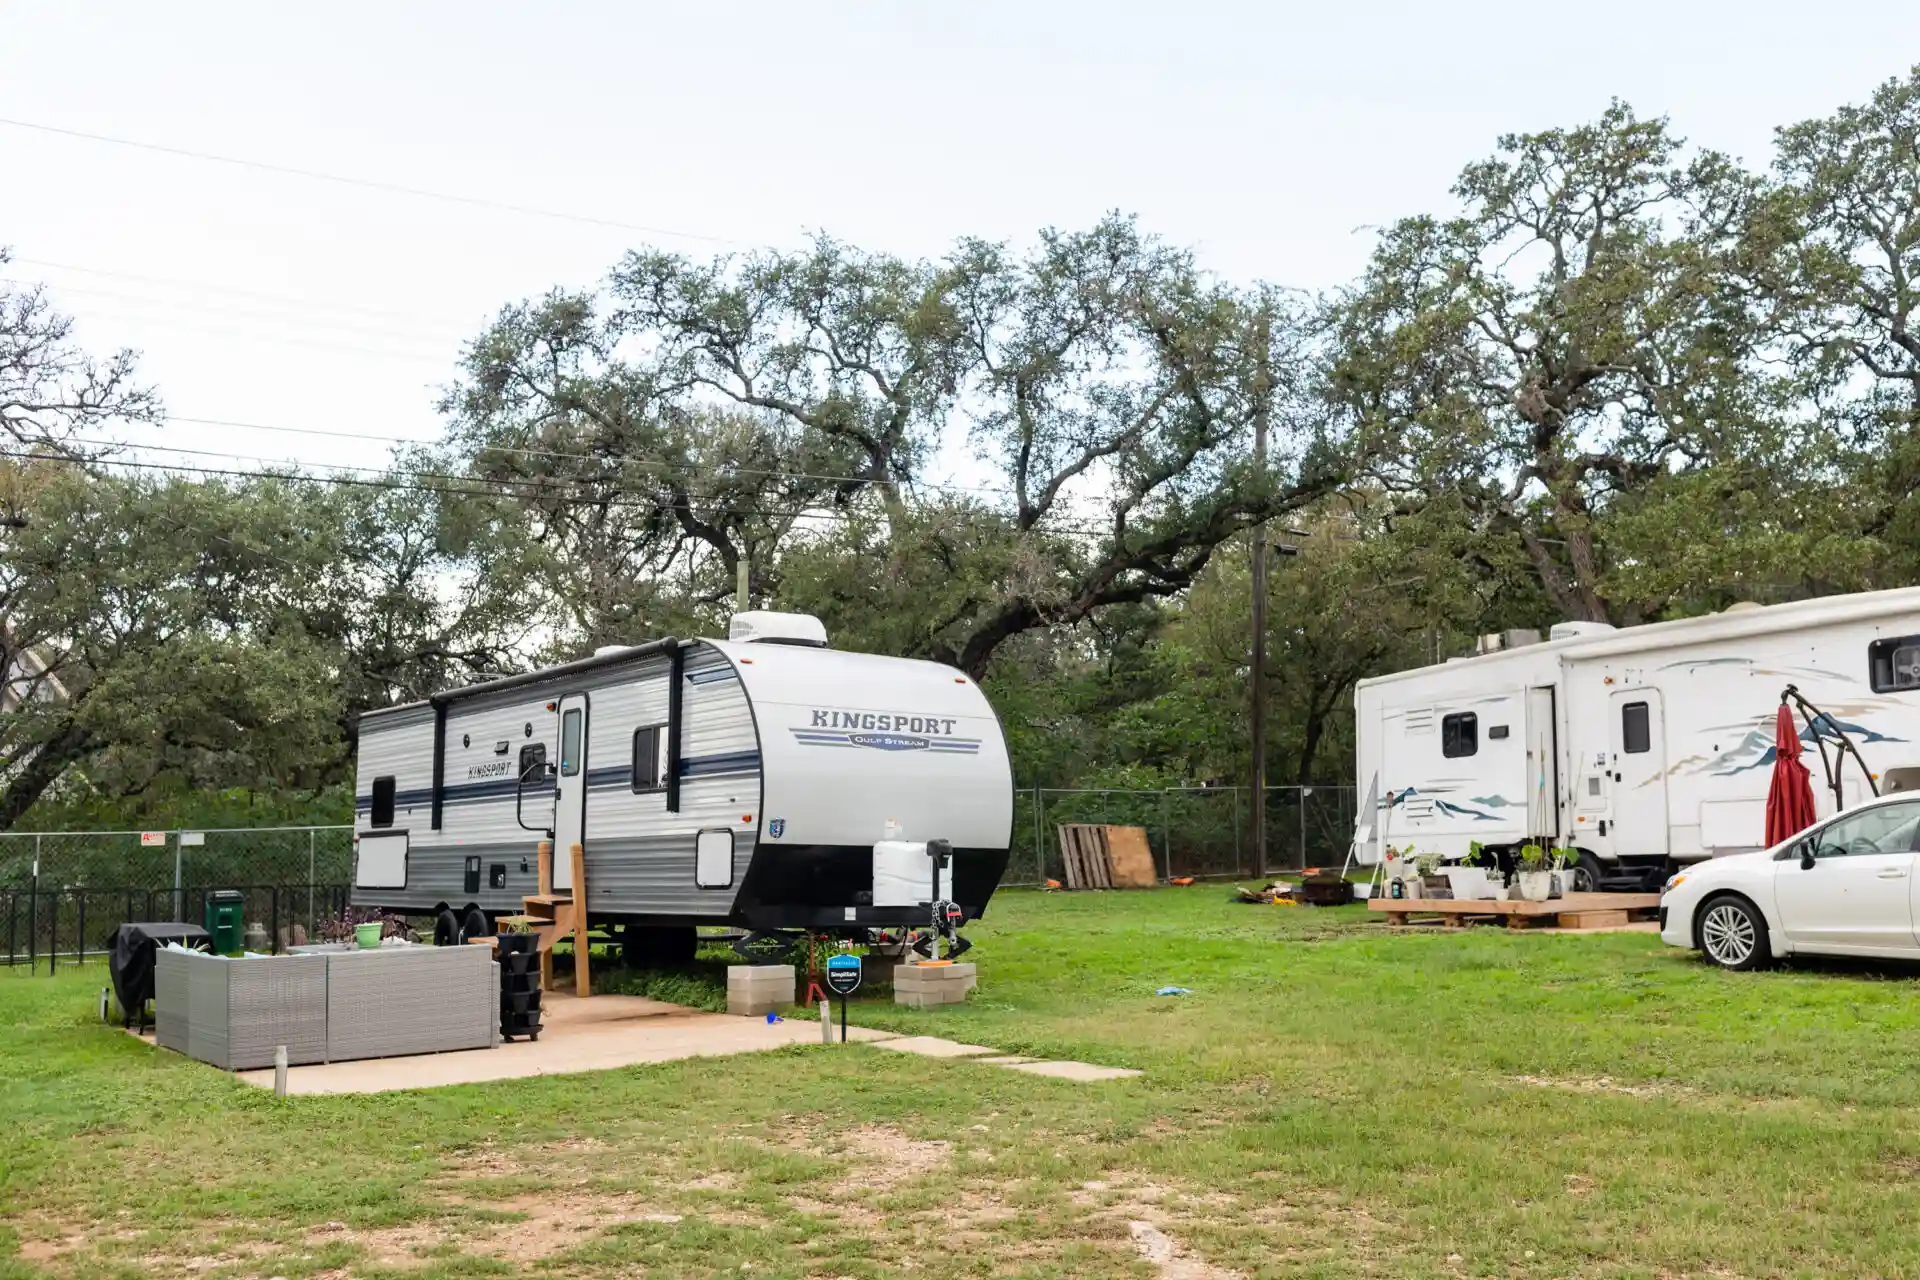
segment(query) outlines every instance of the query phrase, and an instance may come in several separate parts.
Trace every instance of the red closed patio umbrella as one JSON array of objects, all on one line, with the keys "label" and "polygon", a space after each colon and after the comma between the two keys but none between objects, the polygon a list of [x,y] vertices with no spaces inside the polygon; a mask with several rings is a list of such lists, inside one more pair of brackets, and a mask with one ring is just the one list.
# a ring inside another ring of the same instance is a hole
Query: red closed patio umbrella
[{"label": "red closed patio umbrella", "polygon": [[1779,709],[1776,724],[1776,756],[1767,799],[1765,841],[1769,848],[1812,826],[1816,818],[1810,771],[1801,760],[1801,745],[1790,708],[1783,702]]}]

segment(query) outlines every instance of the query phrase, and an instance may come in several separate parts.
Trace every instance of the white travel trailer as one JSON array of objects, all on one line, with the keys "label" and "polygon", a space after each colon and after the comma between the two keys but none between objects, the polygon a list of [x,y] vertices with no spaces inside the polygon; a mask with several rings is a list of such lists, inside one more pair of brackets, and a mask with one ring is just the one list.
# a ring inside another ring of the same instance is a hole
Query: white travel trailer
[{"label": "white travel trailer", "polygon": [[[1012,820],[1011,768],[997,717],[974,681],[936,663],[830,650],[817,618],[761,612],[736,615],[727,640],[657,641],[368,713],[359,724],[354,905],[435,916],[440,934],[482,934],[538,891],[536,843],[554,840],[554,889],[571,892],[570,846],[583,846],[587,914],[594,926],[628,926],[627,941],[662,958],[691,955],[694,925],[729,922],[757,931],[806,929],[846,931],[928,923],[927,902],[950,899],[969,919],[981,916],[1006,867]],[[952,847],[938,898],[927,842]]]},{"label": "white travel trailer", "polygon": [[1587,622],[1556,625],[1547,642],[1524,643],[1361,682],[1356,691],[1357,781],[1364,809],[1356,831],[1356,860],[1372,864],[1386,845],[1460,858],[1475,841],[1499,853],[1531,841],[1580,849],[1583,887],[1658,887],[1670,864],[1761,848],[1781,693],[1790,685],[1832,719],[1807,723],[1797,715],[1821,814],[1834,811],[1819,753],[1839,750],[1835,725],[1857,746],[1864,768],[1850,761],[1842,770],[1844,804],[1920,782],[1920,587],[1761,606],[1745,605],[1707,616],[1619,629]]}]

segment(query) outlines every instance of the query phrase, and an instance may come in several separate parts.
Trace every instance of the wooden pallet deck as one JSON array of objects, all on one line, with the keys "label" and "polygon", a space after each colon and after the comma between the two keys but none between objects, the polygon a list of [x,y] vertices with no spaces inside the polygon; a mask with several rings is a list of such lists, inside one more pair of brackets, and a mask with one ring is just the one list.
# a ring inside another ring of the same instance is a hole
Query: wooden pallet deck
[{"label": "wooden pallet deck", "polygon": [[1438,915],[1446,926],[1462,927],[1474,919],[1504,919],[1507,927],[1518,929],[1555,925],[1566,930],[1617,927],[1656,916],[1660,895],[1649,893],[1575,893],[1544,902],[1429,899],[1369,899],[1369,910],[1384,914],[1391,925],[1405,925],[1411,916]]}]

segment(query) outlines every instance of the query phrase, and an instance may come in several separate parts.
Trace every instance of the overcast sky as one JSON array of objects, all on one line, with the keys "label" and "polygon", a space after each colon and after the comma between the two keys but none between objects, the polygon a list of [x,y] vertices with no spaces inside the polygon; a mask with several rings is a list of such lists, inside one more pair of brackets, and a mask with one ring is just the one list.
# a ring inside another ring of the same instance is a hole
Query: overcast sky
[{"label": "overcast sky", "polygon": [[[1591,120],[1614,95],[1672,120],[1688,138],[1764,164],[1774,125],[1832,111],[1920,60],[1920,4],[1616,0],[1603,6],[1483,3],[1005,3],[621,4],[337,3],[325,6],[0,0],[0,118],[659,229],[649,233],[429,200],[0,124],[0,240],[17,254],[9,278],[50,281],[89,347],[134,346],[176,416],[416,437],[437,435],[436,388],[450,379],[458,349],[502,303],[558,285],[591,285],[625,250],[647,241],[700,256],[759,244],[792,245],[814,230],[901,254],[934,254],[962,233],[1025,241],[1041,226],[1079,227],[1121,208],[1232,279],[1324,288],[1353,276],[1370,246],[1366,226],[1449,206],[1447,189],[1461,165],[1489,153],[1497,134]],[[374,462],[365,443],[175,422],[166,434],[177,445],[310,462]]]}]

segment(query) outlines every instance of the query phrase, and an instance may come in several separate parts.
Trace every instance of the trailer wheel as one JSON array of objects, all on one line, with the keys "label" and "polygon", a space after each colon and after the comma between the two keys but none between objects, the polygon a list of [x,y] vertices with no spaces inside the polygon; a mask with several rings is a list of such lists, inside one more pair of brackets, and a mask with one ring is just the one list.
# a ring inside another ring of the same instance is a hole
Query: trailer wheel
[{"label": "trailer wheel", "polygon": [[435,916],[434,931],[434,946],[454,946],[460,943],[460,921],[451,908],[442,907]]},{"label": "trailer wheel", "polygon": [[465,914],[462,931],[463,940],[489,937],[493,935],[493,927],[486,914],[476,907],[471,907]]},{"label": "trailer wheel", "polygon": [[1581,849],[1578,854],[1578,860],[1572,869],[1573,873],[1573,888],[1575,892],[1600,892],[1602,864],[1594,854]]}]

